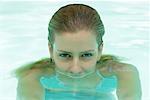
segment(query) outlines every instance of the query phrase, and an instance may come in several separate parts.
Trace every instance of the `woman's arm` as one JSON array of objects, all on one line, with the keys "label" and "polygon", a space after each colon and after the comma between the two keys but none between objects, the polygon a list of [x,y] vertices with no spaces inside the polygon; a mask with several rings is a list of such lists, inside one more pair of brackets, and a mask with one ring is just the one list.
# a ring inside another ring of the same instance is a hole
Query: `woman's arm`
[{"label": "woman's arm", "polygon": [[40,82],[41,75],[42,76],[48,76],[54,73],[54,70],[50,62],[49,63],[49,58],[45,58],[35,62],[27,64],[13,71],[14,74],[18,80],[17,89],[17,100],[44,100],[44,90]]},{"label": "woman's arm", "polygon": [[138,69],[137,71],[136,67],[130,64],[122,63],[114,61],[108,61],[108,62],[104,64],[101,66],[100,67],[100,71],[103,76],[106,77],[114,75],[117,77],[118,81],[117,91],[116,92],[119,100],[141,100],[141,94],[142,96],[141,87],[139,76]]},{"label": "woman's arm", "polygon": [[113,68],[114,72],[117,77],[118,81],[117,94],[119,100],[141,100],[141,94],[142,96],[141,88],[141,84],[140,82],[138,70],[137,71],[136,67],[130,64],[120,64],[120,66],[117,66],[120,68]]},{"label": "woman's arm", "polygon": [[18,78],[17,93],[17,100],[45,100],[45,91],[41,83],[40,82],[40,78],[43,76],[49,76],[53,74],[53,69],[51,68],[47,68],[43,69],[41,68],[39,69],[32,69],[25,72],[24,71],[24,75],[23,75]]},{"label": "woman's arm", "polygon": [[40,78],[36,76],[39,76],[39,72],[40,74],[39,70],[35,69],[30,71],[29,70],[28,74],[24,75],[26,76],[21,77],[18,79],[17,94],[17,100],[44,100],[44,90],[39,81]]}]

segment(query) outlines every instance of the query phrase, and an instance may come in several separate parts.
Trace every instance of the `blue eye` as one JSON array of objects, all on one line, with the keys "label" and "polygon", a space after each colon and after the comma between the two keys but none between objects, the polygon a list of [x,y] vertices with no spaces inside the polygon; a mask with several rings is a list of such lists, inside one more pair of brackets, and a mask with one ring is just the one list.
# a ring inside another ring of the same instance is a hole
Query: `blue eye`
[{"label": "blue eye", "polygon": [[90,53],[86,53],[88,54],[84,54],[81,56],[86,57],[90,57],[94,55]]},{"label": "blue eye", "polygon": [[[85,54],[84,54],[80,57],[90,57],[94,55],[91,53],[87,53]],[[65,58],[63,57],[67,57],[67,58],[72,56],[68,55],[70,54],[59,54],[59,56]]]},{"label": "blue eye", "polygon": [[58,56],[63,57],[67,57],[71,55],[66,54],[61,54]]}]

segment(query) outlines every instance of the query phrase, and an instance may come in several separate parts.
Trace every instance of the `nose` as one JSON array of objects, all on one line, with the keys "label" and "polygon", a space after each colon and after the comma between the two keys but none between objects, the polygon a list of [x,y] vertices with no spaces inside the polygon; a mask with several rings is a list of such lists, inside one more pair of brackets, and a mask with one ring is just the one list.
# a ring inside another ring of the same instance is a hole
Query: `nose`
[{"label": "nose", "polygon": [[79,64],[79,60],[78,59],[74,59],[72,65],[69,70],[70,72],[70,73],[74,74],[78,74],[82,73],[82,69],[80,65]]}]

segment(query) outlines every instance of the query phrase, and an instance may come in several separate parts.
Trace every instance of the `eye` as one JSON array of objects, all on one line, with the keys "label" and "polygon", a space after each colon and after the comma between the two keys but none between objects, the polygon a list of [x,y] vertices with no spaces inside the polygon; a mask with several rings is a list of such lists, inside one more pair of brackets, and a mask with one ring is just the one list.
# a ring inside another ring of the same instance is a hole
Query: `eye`
[{"label": "eye", "polygon": [[[67,54],[59,54],[59,57],[66,58],[68,58],[72,56],[68,54]],[[87,53],[85,54],[84,54],[80,57],[92,57],[94,55],[91,53]]]},{"label": "eye", "polygon": [[87,53],[82,55],[84,57],[90,57],[94,55],[91,53]]},{"label": "eye", "polygon": [[59,54],[60,57],[70,57],[70,55],[66,54]]}]

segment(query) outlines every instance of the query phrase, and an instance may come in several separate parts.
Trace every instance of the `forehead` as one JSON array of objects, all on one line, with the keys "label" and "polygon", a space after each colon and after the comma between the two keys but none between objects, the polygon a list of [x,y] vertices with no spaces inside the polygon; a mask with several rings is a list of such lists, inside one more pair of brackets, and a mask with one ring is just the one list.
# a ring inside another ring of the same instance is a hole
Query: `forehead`
[{"label": "forehead", "polygon": [[80,31],[76,33],[63,33],[63,35],[56,35],[55,40],[54,46],[55,48],[56,49],[70,51],[75,52],[73,51],[78,51],[80,52],[92,49],[96,49],[97,47],[96,39],[95,35],[87,31]]}]

